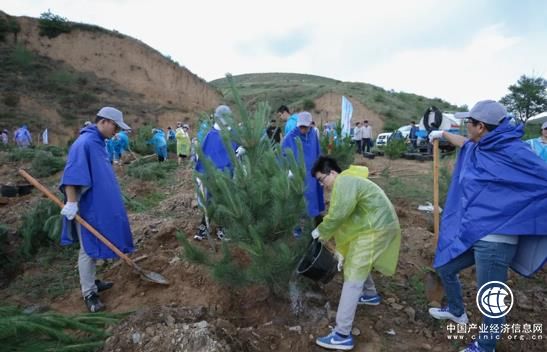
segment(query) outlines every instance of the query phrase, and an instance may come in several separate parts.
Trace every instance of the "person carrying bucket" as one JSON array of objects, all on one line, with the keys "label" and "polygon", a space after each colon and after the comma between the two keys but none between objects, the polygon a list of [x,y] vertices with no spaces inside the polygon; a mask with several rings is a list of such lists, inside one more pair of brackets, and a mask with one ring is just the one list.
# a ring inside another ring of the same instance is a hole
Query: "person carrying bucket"
[{"label": "person carrying bucket", "polygon": [[342,350],[351,350],[355,346],[351,331],[358,304],[367,304],[368,295],[362,291],[366,281],[370,282],[369,277],[373,268],[385,275],[394,275],[398,260],[401,237],[400,225],[393,205],[380,187],[368,179],[368,169],[363,166],[352,165],[346,170],[342,172],[335,159],[322,155],[311,168],[311,175],[325,188],[332,191],[329,210],[322,223],[312,231],[312,238],[327,242],[331,238],[335,239],[337,255],[339,259],[339,270],[343,267],[344,281],[336,317],[336,326],[330,334],[316,339],[316,344],[327,349]]}]

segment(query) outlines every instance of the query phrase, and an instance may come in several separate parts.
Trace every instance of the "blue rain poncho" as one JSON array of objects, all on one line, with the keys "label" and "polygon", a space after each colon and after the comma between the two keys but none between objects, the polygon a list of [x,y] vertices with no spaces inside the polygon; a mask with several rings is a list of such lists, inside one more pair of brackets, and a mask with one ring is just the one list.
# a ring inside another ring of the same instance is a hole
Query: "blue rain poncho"
[{"label": "blue rain poncho", "polygon": [[531,147],[531,148],[542,160],[547,162],[547,142],[546,144],[542,143],[542,139],[543,138],[539,137],[538,138],[530,139],[525,142]]},{"label": "blue rain poncho", "polygon": [[118,135],[118,137],[120,145],[120,150],[121,154],[125,153],[125,152],[129,151],[129,138],[126,131],[120,131],[117,135]]},{"label": "blue rain poncho", "polygon": [[287,120],[285,124],[284,130],[284,134],[285,136],[289,135],[289,133],[293,131],[297,126],[298,113],[294,113],[296,114],[292,114]]},{"label": "blue rain poncho", "polygon": [[[105,150],[108,156],[108,158],[111,164],[115,158],[115,142],[112,137],[111,139],[105,139]],[[83,130],[80,131],[80,132],[81,133]]]},{"label": "blue rain poncho", "polygon": [[513,125],[505,118],[496,129],[488,133],[477,142],[467,141],[462,148],[454,170],[442,219],[438,245],[434,262],[436,268],[446,264],[469,249],[475,242],[490,234],[519,236],[518,249],[511,267],[522,275],[529,276],[542,267],[547,257],[547,164],[537,157],[524,142],[520,140],[523,134],[523,125]]},{"label": "blue rain poncho", "polygon": [[14,139],[17,145],[21,147],[28,147],[32,142],[32,138],[30,133],[28,130],[26,125],[24,125],[17,129],[14,133]]},{"label": "blue rain poncho", "polygon": [[319,227],[320,239],[326,241],[334,236],[337,251],[344,257],[344,280],[353,282],[365,280],[373,268],[385,275],[394,275],[397,265],[401,239],[401,232],[399,222],[393,206],[381,188],[368,179],[368,169],[363,166],[351,165],[349,169],[345,170],[337,176],[333,186],[329,210]]},{"label": "blue rain poncho", "polygon": [[167,144],[164,131],[160,129],[154,129],[153,131],[153,135],[151,139],[148,143],[153,145],[155,150],[155,152],[158,156],[159,157],[163,157],[165,160],[167,157]]},{"label": "blue rain poncho", "polygon": [[[79,208],[79,215],[83,218],[124,253],[128,253],[134,250],[131,232],[119,185],[108,159],[104,146],[105,141],[94,124],[81,130],[80,135],[70,149],[61,182],[60,189],[64,194],[65,186],[75,186],[80,187]],[[85,251],[91,258],[116,258],[116,254],[107,247],[85,228],[81,226],[82,244]],[[63,227],[61,239],[61,245],[67,245],[76,242],[78,237],[74,227],[76,221],[70,221],[63,217]]]},{"label": "blue rain poncho", "polygon": [[[222,138],[221,132],[215,128],[211,128],[200,145],[204,156],[211,160],[217,169],[222,170],[227,169],[233,172],[233,166],[227,151],[224,146]],[[205,168],[201,159],[198,159],[195,169],[198,173],[205,173]],[[236,151],[238,145],[232,141],[231,144],[233,150]]]},{"label": "blue rain poncho", "polygon": [[319,140],[315,131],[311,127],[305,135],[301,134],[300,129],[295,127],[283,140],[282,145],[282,150],[284,151],[288,149],[292,150],[296,160],[299,161],[299,154],[297,142],[299,140],[301,141],[303,150],[305,167],[306,168],[305,187],[304,193],[307,206],[307,212],[309,217],[315,217],[325,210],[323,190],[319,183],[311,174],[311,170],[315,162],[319,157],[321,153]]}]

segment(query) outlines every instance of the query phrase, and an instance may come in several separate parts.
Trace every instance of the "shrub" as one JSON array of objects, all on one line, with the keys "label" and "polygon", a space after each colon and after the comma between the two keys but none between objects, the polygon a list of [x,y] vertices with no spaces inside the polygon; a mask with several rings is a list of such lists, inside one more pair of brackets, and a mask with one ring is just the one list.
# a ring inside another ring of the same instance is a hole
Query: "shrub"
[{"label": "shrub", "polygon": [[313,111],[311,110],[315,109],[316,105],[314,101],[310,99],[305,99],[303,102],[303,109],[306,111]]},{"label": "shrub", "polygon": [[[37,252],[39,247],[47,245],[53,241],[58,241],[60,234],[60,226],[59,224],[61,219],[60,210],[58,206],[48,200],[40,200],[37,204],[22,216],[22,224],[18,231],[21,235],[24,243],[20,249],[23,256],[30,257]],[[58,223],[54,224],[56,220]]]},{"label": "shrub", "polygon": [[42,36],[46,36],[49,38],[53,38],[63,33],[69,33],[71,30],[71,26],[67,19],[58,15],[53,14],[49,9],[48,11],[40,15],[39,23],[40,35]]},{"label": "shrub", "polygon": [[23,46],[17,45],[10,55],[9,61],[14,65],[20,70],[26,70],[30,68],[34,60],[32,52],[28,50]]},{"label": "shrub", "polygon": [[15,18],[9,17],[7,19],[3,18],[0,17],[0,41],[5,41],[6,37],[6,34],[11,33],[15,34],[15,35],[20,32],[20,26]]},{"label": "shrub", "polygon": [[36,152],[34,149],[30,148],[13,148],[8,154],[7,159],[10,161],[27,161],[32,160],[35,156]]},{"label": "shrub", "polygon": [[58,157],[63,157],[67,154],[67,150],[61,147],[54,145],[40,145],[36,147],[38,148],[36,149],[41,150],[51,153],[53,156]]},{"label": "shrub", "polygon": [[397,140],[390,140],[387,144],[384,149],[384,152],[387,157],[391,159],[395,159],[401,157],[402,153],[406,152],[406,146],[405,141],[400,139],[395,139]]},{"label": "shrub", "polygon": [[75,85],[77,78],[75,75],[67,71],[61,70],[53,72],[48,78],[47,82],[50,89],[65,91],[71,90],[71,87]]},{"label": "shrub", "polygon": [[152,146],[146,143],[152,138],[152,130],[149,126],[145,126],[137,129],[134,138],[130,140],[130,146],[131,150],[137,153],[142,154],[150,154],[154,152]]},{"label": "shrub", "polygon": [[58,157],[49,152],[38,150],[35,155],[32,161],[31,170],[34,176],[39,177],[47,177],[52,175],[64,169],[65,162],[64,158]]}]

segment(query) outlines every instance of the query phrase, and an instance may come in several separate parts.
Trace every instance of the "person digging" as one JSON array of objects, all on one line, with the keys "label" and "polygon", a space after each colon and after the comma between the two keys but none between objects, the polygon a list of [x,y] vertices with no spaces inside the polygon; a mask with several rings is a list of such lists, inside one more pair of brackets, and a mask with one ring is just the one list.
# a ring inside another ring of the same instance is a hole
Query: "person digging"
[{"label": "person digging", "polygon": [[331,238],[335,238],[337,255],[339,259],[339,271],[343,267],[344,281],[336,317],[336,326],[330,334],[316,339],[316,344],[327,349],[342,350],[351,350],[355,346],[351,333],[353,322],[358,304],[378,304],[380,300],[370,276],[372,268],[386,275],[393,275],[397,266],[401,237],[400,225],[394,208],[382,189],[368,179],[368,169],[363,166],[352,165],[346,170],[342,172],[335,159],[322,155],[315,163],[311,172],[323,187],[332,191],[329,210],[322,223],[312,231],[312,238],[327,242]]},{"label": "person digging", "polygon": [[79,240],[80,246],[78,262],[81,290],[87,309],[91,312],[97,312],[105,309],[105,305],[99,300],[98,292],[112,287],[112,283],[103,282],[96,279],[96,259],[116,258],[118,256],[85,228],[80,226],[74,219],[77,213],[102,234],[111,242],[124,253],[132,252],[134,248],[130,227],[120,188],[118,184],[105,148],[105,139],[111,138],[121,129],[128,130],[129,126],[123,122],[123,112],[111,107],[104,107],[97,114],[96,123],[82,129],[79,136],[70,148],[60,186],[61,192],[65,195],[66,203],[60,212],[63,216],[63,226],[61,238],[61,245],[69,245]]}]

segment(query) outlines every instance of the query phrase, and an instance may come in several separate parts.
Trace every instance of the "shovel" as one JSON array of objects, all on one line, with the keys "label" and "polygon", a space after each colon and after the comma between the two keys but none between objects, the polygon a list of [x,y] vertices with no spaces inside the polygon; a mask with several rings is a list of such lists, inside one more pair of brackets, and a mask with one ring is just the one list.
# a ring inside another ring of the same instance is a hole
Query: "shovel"
[{"label": "shovel", "polygon": [[[107,239],[82,218],[78,215],[76,215],[75,220],[83,226],[108,247],[117,255],[121,258],[140,275],[141,278],[147,281],[159,284],[168,285],[169,281],[160,274],[153,272],[144,270],[122,252]],[[60,207],[63,208],[64,206],[60,199],[51,192],[23,169],[19,169],[19,174],[35,187],[39,190]]]},{"label": "shovel", "polygon": [[[434,224],[434,244],[433,248],[436,249],[439,235],[439,225],[440,221],[439,216],[439,140],[435,139],[433,142],[433,198],[434,204],[433,208]],[[444,295],[444,289],[441,280],[433,269],[427,269],[425,277],[425,293],[429,303],[434,301],[440,303]]]}]

